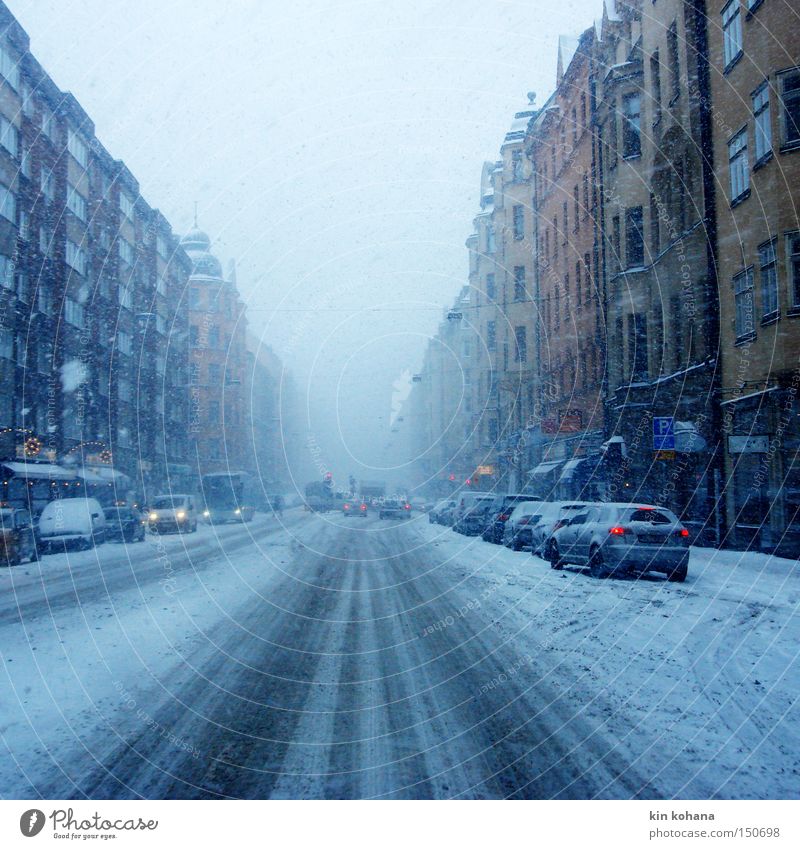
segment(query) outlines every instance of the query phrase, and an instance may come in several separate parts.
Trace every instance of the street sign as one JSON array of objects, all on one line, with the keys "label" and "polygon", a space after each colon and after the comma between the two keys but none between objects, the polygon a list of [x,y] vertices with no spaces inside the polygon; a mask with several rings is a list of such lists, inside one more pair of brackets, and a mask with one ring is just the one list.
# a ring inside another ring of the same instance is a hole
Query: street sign
[{"label": "street sign", "polygon": [[675,451],[674,417],[654,417],[653,422],[653,449],[656,451]]},{"label": "street sign", "polygon": [[673,450],[658,450],[655,454],[655,461],[674,461],[676,458],[676,452]]},{"label": "street sign", "polygon": [[766,454],[769,450],[769,443],[770,437],[767,435],[731,435],[728,439],[728,449],[730,454],[740,454],[751,453]]}]

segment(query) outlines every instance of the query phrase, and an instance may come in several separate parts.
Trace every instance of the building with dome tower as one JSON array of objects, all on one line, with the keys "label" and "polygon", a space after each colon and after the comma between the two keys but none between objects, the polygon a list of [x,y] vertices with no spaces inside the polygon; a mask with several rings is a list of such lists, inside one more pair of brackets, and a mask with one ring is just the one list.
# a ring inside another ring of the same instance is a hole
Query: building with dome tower
[{"label": "building with dome tower", "polygon": [[189,432],[191,461],[198,475],[214,472],[249,470],[248,457],[246,371],[247,358],[246,343],[247,322],[244,305],[237,290],[234,270],[225,278],[219,260],[211,251],[211,239],[196,224],[181,240],[181,246],[191,260],[192,268],[187,287],[189,339],[189,381],[190,397]]}]

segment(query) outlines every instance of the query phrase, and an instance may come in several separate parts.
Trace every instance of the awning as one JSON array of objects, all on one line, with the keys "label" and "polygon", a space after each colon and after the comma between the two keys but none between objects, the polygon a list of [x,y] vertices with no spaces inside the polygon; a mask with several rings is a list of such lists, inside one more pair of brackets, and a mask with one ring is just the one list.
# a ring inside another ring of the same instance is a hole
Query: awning
[{"label": "awning", "polygon": [[560,483],[569,483],[579,474],[590,474],[595,470],[601,460],[600,456],[595,454],[589,456],[574,458],[568,461],[565,465],[559,480]]},{"label": "awning", "polygon": [[123,473],[111,467],[104,466],[98,467],[89,467],[77,471],[77,475],[81,478],[88,484],[115,484],[119,486],[126,486],[130,485],[131,481],[129,477]]},{"label": "awning", "polygon": [[627,448],[624,437],[620,436],[613,436],[606,441],[603,442],[600,449],[602,453],[607,453],[611,446],[619,446],[622,458],[627,457]]},{"label": "awning", "polygon": [[10,461],[2,464],[4,468],[8,470],[15,475],[29,479],[58,480],[67,481],[74,480],[76,476],[73,472],[55,464],[43,463],[36,463],[16,462]]},{"label": "awning", "polygon": [[535,478],[544,477],[555,472],[565,461],[563,459],[555,461],[548,461],[540,463],[536,468],[529,472],[529,476]]}]

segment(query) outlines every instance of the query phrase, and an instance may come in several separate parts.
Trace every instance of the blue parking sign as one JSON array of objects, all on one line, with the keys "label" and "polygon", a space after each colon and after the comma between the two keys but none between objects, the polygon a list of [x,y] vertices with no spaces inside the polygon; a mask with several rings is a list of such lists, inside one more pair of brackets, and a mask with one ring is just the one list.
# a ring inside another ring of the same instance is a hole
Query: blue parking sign
[{"label": "blue parking sign", "polygon": [[674,450],[675,446],[674,421],[674,417],[654,417],[653,422],[653,447],[654,451]]}]

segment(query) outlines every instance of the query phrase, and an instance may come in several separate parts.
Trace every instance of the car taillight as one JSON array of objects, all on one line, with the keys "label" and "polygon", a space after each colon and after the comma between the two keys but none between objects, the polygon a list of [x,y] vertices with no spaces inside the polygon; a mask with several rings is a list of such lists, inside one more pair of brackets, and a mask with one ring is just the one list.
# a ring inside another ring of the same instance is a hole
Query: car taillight
[{"label": "car taillight", "polygon": [[367,507],[366,504],[362,504],[360,507],[360,508],[362,511],[366,511]]},{"label": "car taillight", "polygon": [[531,522],[529,518],[522,518],[518,520],[518,525],[527,525]]},{"label": "car taillight", "polygon": [[627,532],[625,528],[620,526],[615,526],[609,529],[609,533],[612,535],[623,535]]},{"label": "car taillight", "polygon": [[561,520],[557,520],[554,524],[553,528],[553,532],[565,526],[566,522]]},{"label": "car taillight", "polygon": [[689,530],[684,528],[678,532],[680,536],[685,538],[689,537]]},{"label": "car taillight", "polygon": [[500,514],[498,517],[498,521],[502,521],[504,522],[508,520],[509,516],[509,514]]},{"label": "car taillight", "polygon": [[410,510],[411,509],[411,505],[409,504],[405,504],[405,508],[406,510]]},{"label": "car taillight", "polygon": [[344,510],[349,510],[350,508],[350,506],[346,504],[344,506]]}]

